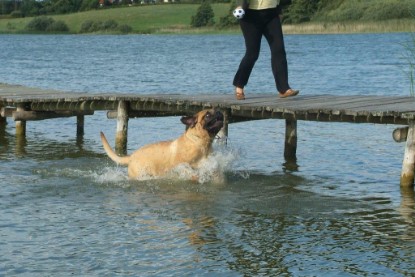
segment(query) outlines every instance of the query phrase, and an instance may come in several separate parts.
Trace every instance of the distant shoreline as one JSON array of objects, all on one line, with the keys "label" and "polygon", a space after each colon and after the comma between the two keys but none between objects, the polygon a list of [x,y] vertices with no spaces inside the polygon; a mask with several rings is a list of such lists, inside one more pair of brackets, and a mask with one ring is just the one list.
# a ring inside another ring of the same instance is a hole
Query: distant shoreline
[{"label": "distant shoreline", "polygon": [[300,24],[290,25],[283,25],[283,29],[286,34],[336,34],[359,33],[389,33],[408,32],[412,33],[415,32],[415,20],[411,19],[403,19],[401,20],[390,20],[374,22],[338,22],[332,23],[328,22],[324,23],[313,22]]},{"label": "distant shoreline", "polygon": [[[159,5],[150,5],[114,8],[107,8],[82,12],[57,15],[45,15],[67,26],[67,31],[60,32],[60,34],[120,34],[124,33],[129,34],[240,34],[239,24],[221,29],[214,25],[209,27],[193,28],[190,25],[191,18],[196,12],[199,6],[195,4],[161,4]],[[380,33],[403,32],[415,32],[415,17],[375,21],[353,21],[323,22],[315,21],[298,24],[283,24],[283,29],[286,34],[331,34],[354,33]],[[27,17],[15,18],[4,16],[0,18],[0,34],[51,34],[51,32],[38,32],[28,31],[26,26],[37,17]],[[211,5],[215,15],[214,21],[217,25],[223,17],[229,15],[229,3],[216,3]],[[96,26],[100,27],[105,26],[107,22],[118,27],[123,26],[127,28],[83,28],[86,26]]]},{"label": "distant shoreline", "polygon": [[[378,33],[415,33],[415,20],[409,19],[403,19],[399,20],[388,20],[376,22],[327,22],[323,23],[319,22],[311,22],[299,24],[283,24],[283,32],[286,34],[351,34]],[[143,33],[146,34],[164,34],[168,35],[177,34],[240,34],[240,29],[238,25],[224,29],[219,29],[215,27],[192,28],[187,26],[180,26],[160,28],[150,33]],[[133,34],[143,34],[141,33],[130,33]],[[109,33],[101,33],[105,35]]]},{"label": "distant shoreline", "polygon": [[[283,32],[286,34],[337,34],[382,33],[403,33],[401,32],[415,33],[415,19],[402,19],[398,20],[389,20],[374,22],[311,22],[299,24],[283,24]],[[175,25],[171,27],[163,27],[155,28],[150,31],[134,31],[126,34],[134,35],[135,34],[156,34],[158,35],[163,34],[168,35],[181,34],[185,35],[234,34],[240,34],[240,30],[238,25],[222,29],[215,27],[190,28],[190,26],[182,25]],[[0,26],[0,34],[48,34],[93,35],[117,35],[121,33],[108,31],[104,32],[86,33],[81,33],[72,31],[65,33],[57,33],[41,32],[33,33],[20,28],[6,30]]]},{"label": "distant shoreline", "polygon": [[[375,22],[328,22],[324,23],[318,22],[311,22],[299,24],[283,24],[283,32],[286,34],[350,34],[379,33],[415,33],[415,20],[407,19],[400,20],[390,20]],[[239,26],[225,29],[219,29],[211,27],[201,28],[176,27],[174,28],[162,28],[154,32],[154,34],[240,34]]]}]

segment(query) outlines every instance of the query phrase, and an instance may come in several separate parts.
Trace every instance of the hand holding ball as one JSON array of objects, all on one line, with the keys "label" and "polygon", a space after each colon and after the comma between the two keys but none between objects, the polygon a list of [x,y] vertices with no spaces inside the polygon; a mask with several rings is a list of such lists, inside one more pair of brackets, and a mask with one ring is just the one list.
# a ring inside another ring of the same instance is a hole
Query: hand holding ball
[{"label": "hand holding ball", "polygon": [[233,12],[234,17],[238,19],[242,19],[244,17],[245,13],[244,9],[240,8],[236,8]]}]

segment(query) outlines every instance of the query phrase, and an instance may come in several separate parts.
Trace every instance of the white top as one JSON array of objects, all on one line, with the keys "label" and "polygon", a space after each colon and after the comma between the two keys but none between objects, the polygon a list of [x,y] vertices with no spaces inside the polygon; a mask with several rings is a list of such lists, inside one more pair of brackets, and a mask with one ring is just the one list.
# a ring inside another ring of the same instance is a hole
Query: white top
[{"label": "white top", "polygon": [[250,0],[249,3],[249,9],[258,10],[273,8],[277,7],[279,4],[280,0]]}]

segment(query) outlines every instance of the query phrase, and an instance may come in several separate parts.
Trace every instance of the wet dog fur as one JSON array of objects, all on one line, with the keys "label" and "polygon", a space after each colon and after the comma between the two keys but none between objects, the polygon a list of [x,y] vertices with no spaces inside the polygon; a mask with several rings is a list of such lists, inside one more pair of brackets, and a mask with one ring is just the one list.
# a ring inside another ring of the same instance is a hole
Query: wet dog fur
[{"label": "wet dog fur", "polygon": [[[128,166],[128,175],[130,179],[139,179],[143,177],[162,177],[169,173],[172,169],[181,164],[188,164],[192,169],[197,169],[201,163],[208,157],[212,150],[212,143],[215,137],[222,127],[224,118],[222,112],[212,109],[201,111],[192,116],[185,116],[181,118],[181,122],[186,125],[186,130],[181,136],[174,140],[158,142],[144,146],[128,156],[119,156],[113,151],[103,133],[101,131],[101,140],[105,151],[110,158],[118,164]],[[198,176],[192,176],[192,180],[197,180]]]}]

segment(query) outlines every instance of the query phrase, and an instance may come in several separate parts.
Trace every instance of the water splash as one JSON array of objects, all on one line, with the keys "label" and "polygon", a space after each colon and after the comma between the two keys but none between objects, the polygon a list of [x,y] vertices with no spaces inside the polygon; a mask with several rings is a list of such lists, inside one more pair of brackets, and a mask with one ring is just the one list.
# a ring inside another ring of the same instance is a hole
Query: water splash
[{"label": "water splash", "polygon": [[203,184],[211,182],[216,183],[225,183],[225,173],[232,170],[232,166],[238,155],[234,150],[225,148],[221,148],[216,151],[205,160],[200,163],[200,167],[196,169],[192,168],[189,164],[186,163],[180,164],[174,168],[168,173],[167,178],[171,179],[186,180],[191,180]]},{"label": "water splash", "polygon": [[125,168],[124,168],[118,166],[114,167],[105,167],[99,171],[91,172],[89,176],[90,177],[96,182],[100,184],[109,183],[122,183],[128,180],[128,176]]},{"label": "water splash", "polygon": [[[225,173],[233,171],[232,167],[238,156],[238,152],[232,149],[222,148],[216,151],[205,160],[201,162],[200,167],[196,169],[193,168],[187,163],[180,164],[174,168],[164,177],[161,179],[184,180],[191,180],[201,184],[212,182],[217,183],[223,183],[225,179]],[[109,166],[97,171],[88,174],[94,181],[101,184],[106,183],[121,183],[129,179],[126,168],[122,167],[113,167]],[[146,175],[138,177],[138,181],[143,181],[156,180],[161,178]]]}]

